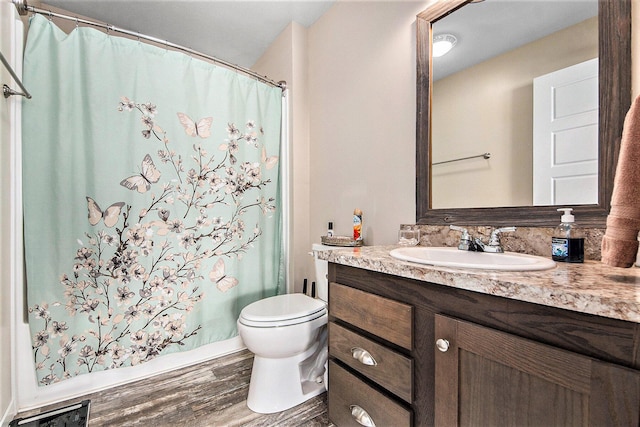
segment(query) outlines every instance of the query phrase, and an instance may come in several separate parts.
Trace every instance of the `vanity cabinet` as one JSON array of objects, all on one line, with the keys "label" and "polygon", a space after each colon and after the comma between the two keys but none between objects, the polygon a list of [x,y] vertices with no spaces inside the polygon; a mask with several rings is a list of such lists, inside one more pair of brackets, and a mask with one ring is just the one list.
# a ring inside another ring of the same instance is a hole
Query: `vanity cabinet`
[{"label": "vanity cabinet", "polygon": [[[533,425],[640,426],[640,324],[601,317],[419,281],[338,264],[329,263],[329,418],[338,426],[367,425],[368,417],[378,426]],[[379,365],[370,366],[371,358]]]}]

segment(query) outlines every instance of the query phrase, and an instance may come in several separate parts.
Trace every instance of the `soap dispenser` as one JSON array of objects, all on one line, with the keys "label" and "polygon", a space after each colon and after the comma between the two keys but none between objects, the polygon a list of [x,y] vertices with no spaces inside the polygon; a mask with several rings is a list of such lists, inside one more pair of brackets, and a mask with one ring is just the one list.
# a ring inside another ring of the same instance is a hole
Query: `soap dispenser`
[{"label": "soap dispenser", "polygon": [[552,259],[555,261],[577,263],[582,263],[584,260],[584,238],[575,224],[575,218],[571,213],[573,208],[559,208],[558,211],[565,212],[561,217],[561,222],[554,230],[552,238]]}]

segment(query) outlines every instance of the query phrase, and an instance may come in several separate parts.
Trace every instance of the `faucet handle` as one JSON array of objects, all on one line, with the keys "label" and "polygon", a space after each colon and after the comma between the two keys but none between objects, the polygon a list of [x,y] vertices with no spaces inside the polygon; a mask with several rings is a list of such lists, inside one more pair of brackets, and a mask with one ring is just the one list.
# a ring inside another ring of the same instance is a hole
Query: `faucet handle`
[{"label": "faucet handle", "polygon": [[458,247],[459,250],[464,250],[466,251],[471,250],[471,247],[473,243],[467,229],[465,228],[453,225],[450,225],[450,230],[453,230],[458,231],[462,233]]},{"label": "faucet handle", "polygon": [[463,236],[465,235],[468,236],[468,230],[465,228],[458,226],[454,225],[450,225],[450,230],[453,230],[462,232]]},{"label": "faucet handle", "polygon": [[489,242],[489,246],[500,246],[500,240],[499,235],[504,232],[512,232],[516,231],[516,227],[512,226],[510,227],[504,227],[496,229],[493,230],[491,234]]}]

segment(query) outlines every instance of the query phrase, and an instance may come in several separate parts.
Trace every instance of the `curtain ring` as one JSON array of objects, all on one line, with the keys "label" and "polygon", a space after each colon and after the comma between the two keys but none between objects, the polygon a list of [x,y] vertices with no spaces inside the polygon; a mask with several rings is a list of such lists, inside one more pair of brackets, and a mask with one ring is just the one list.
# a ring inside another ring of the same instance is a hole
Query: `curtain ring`
[{"label": "curtain ring", "polygon": [[79,22],[78,17],[75,17],[76,29],[79,27]]},{"label": "curtain ring", "polygon": [[137,35],[137,40],[139,44],[140,42],[140,33],[138,30]]},{"label": "curtain ring", "polygon": [[48,17],[49,21],[51,21],[52,23],[53,15],[51,10],[47,11],[49,12]]}]

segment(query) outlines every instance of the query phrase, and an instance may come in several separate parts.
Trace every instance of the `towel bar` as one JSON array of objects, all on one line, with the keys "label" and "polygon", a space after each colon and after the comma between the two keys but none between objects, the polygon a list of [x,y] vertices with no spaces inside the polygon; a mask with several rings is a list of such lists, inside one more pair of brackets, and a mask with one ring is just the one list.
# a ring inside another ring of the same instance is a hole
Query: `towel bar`
[{"label": "towel bar", "polygon": [[491,157],[491,153],[487,152],[482,154],[466,157],[443,161],[432,163],[433,166],[441,164],[460,161],[470,159],[482,157],[485,159],[489,159]]}]

